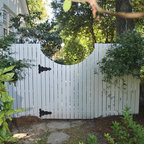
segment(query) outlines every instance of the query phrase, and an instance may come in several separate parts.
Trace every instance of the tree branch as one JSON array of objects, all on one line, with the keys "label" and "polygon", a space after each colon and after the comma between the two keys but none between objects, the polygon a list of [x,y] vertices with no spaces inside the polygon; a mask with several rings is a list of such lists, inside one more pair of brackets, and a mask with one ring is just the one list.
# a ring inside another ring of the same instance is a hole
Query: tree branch
[{"label": "tree branch", "polygon": [[[71,0],[74,2],[88,2],[92,8],[93,12],[93,17],[95,18],[96,17],[96,13],[97,11],[103,14],[106,14],[119,17],[126,18],[132,18],[130,19],[135,18],[143,18],[144,16],[144,12],[135,12],[131,13],[123,12],[115,12],[107,11],[101,8],[98,4],[98,0]],[[141,7],[143,7],[142,5]]]}]

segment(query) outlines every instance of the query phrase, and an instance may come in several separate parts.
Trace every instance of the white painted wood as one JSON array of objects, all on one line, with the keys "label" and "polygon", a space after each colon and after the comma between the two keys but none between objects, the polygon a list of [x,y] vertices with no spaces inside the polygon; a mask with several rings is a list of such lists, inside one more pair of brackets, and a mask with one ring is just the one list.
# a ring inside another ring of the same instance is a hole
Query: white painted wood
[{"label": "white painted wood", "polygon": [[74,65],[74,71],[75,69],[74,74],[74,118],[77,119],[78,119],[78,110],[79,112],[78,105],[78,76],[77,78],[78,74],[78,65]]},{"label": "white painted wood", "polygon": [[[28,93],[29,99],[29,103],[30,111],[30,115],[34,115],[33,101],[34,100],[33,93],[33,80],[32,82],[33,78],[33,72],[31,68],[28,69],[29,84],[29,95]],[[32,48],[28,48],[28,59],[33,59],[33,51],[32,44],[29,46]]]},{"label": "white painted wood", "polygon": [[[25,94],[24,90],[25,92],[24,87],[24,79],[22,80],[20,80],[21,85],[20,83],[21,90],[20,88],[21,93],[20,98],[21,96],[21,108],[25,108],[26,106],[25,98]],[[24,48],[22,44],[20,46],[19,52],[20,50],[20,60],[23,60],[24,58]],[[24,111],[19,114],[23,115],[26,115],[25,111]],[[23,76],[25,75],[23,74],[22,74]]]},{"label": "white painted wood", "polygon": [[139,112],[139,101],[140,93],[139,88],[140,90],[140,86],[139,83],[140,85],[140,80],[136,79],[135,84],[135,112],[134,113],[138,114]]},{"label": "white painted wood", "polygon": [[79,119],[82,119],[83,113],[83,104],[82,106],[83,98],[83,93],[82,89],[83,91],[82,82],[82,78],[83,80],[82,73],[82,61],[79,65],[79,95],[78,93],[79,97],[79,111],[80,115],[79,113]]},{"label": "white painted wood", "polygon": [[62,97],[61,101],[62,111],[62,118],[66,118],[66,112],[65,114],[66,108],[66,104],[65,101],[66,103],[65,94],[66,93],[65,88],[66,87],[65,84],[66,84],[65,77],[65,67],[66,66],[62,65],[62,71],[63,69],[62,74]]},{"label": "white painted wood", "polygon": [[53,102],[54,108],[54,114],[55,112],[54,118],[55,118],[59,117],[57,115],[57,109],[58,111],[57,105],[58,101],[57,100],[57,90],[58,88],[57,89],[58,85],[57,79],[58,81],[57,72],[57,64],[54,63],[54,68],[53,66],[54,70],[53,73],[54,71],[54,104]]},{"label": "white painted wood", "polygon": [[49,88],[50,92],[50,100],[49,101],[50,107],[49,111],[52,112],[52,115],[50,115],[50,118],[54,117],[55,114],[53,109],[54,105],[53,107],[54,95],[54,87],[53,83],[54,85],[53,76],[54,78],[53,71],[54,71],[53,67],[53,63],[54,62],[50,61],[50,65],[51,71],[49,71],[50,79],[50,90]]},{"label": "white painted wood", "polygon": [[65,117],[69,118],[70,116],[70,66],[67,66],[66,69],[66,74],[67,72],[66,77],[66,82],[67,80],[66,87],[66,100],[67,100],[66,104],[67,110],[66,108],[67,112],[66,110],[67,114],[66,113],[67,116]]},{"label": "white painted wood", "polygon": [[[13,100],[14,98],[13,104],[14,102],[13,107],[15,109],[17,109],[17,105],[16,92],[16,87],[13,87],[12,94]],[[14,47],[12,48],[15,53],[14,54],[14,58],[16,58],[16,46],[12,46]],[[14,114],[14,117],[17,117],[17,114]],[[13,83],[13,85],[14,85],[14,84]]]},{"label": "white painted wood", "polygon": [[[99,73],[98,80],[98,116],[102,116],[102,106],[103,108],[102,103],[102,97],[103,99],[102,90],[102,75],[100,71],[100,68],[98,72]],[[102,58],[102,51],[101,47],[102,49],[102,44],[101,44],[99,45],[98,46],[98,60],[99,62]]]},{"label": "white painted wood", "polygon": [[[41,98],[42,100],[41,90],[42,86],[41,85],[42,81],[41,80],[41,74],[40,74],[37,72],[37,110],[38,112],[41,107],[42,109],[41,104]],[[38,65],[40,64],[41,66],[41,52],[40,48],[37,48],[36,50],[37,52],[36,54],[37,62],[36,64],[37,70],[35,71],[38,71]]]},{"label": "white painted wood", "polygon": [[99,102],[98,99],[99,95],[98,82],[99,78],[98,80],[99,74],[99,68],[97,64],[99,60],[99,53],[98,44],[95,44],[94,59],[95,59],[94,66],[95,64],[94,69],[94,93],[95,91],[94,96],[95,94],[94,100],[95,104],[94,102],[94,112],[95,110],[94,114],[95,113],[94,117],[98,117],[98,108],[99,110],[98,106]]},{"label": "white painted wood", "polygon": [[[103,105],[102,109],[103,107],[102,112],[103,116],[107,116],[107,86],[105,81],[102,81],[102,89],[103,87],[102,94],[102,99],[103,97],[102,102],[103,100],[102,107]],[[107,45],[104,45],[103,49],[102,50],[102,58],[105,56]],[[102,80],[104,76],[102,73]]]},{"label": "white painted wood", "polygon": [[91,100],[90,109],[91,112],[90,115],[91,120],[94,116],[94,96],[95,98],[94,91],[94,61],[95,61],[94,57],[94,53],[92,53],[90,58],[91,62],[90,69],[90,85],[91,85],[90,89],[91,93],[91,97],[90,102]]},{"label": "white painted wood", "polygon": [[87,90],[87,86],[86,88],[87,84],[86,81],[87,83],[86,79],[87,81],[86,69],[85,71],[86,65],[86,61],[87,60],[83,61],[82,74],[83,72],[83,83],[82,81],[83,85],[83,104],[82,102],[83,108],[83,119],[86,119],[87,117],[86,113],[87,115],[87,107],[86,98],[87,94],[86,96]]},{"label": "white painted wood", "polygon": [[[45,75],[46,77],[46,72],[45,71],[40,73],[41,79],[41,104],[40,108],[43,110],[47,110],[46,105],[46,84],[45,80],[46,82]],[[46,67],[45,58],[46,58],[41,51],[40,60],[40,64],[42,67]],[[46,118],[46,116],[43,117]]]},{"label": "white painted wood", "polygon": [[71,72],[71,83],[70,92],[71,106],[71,116],[70,117],[71,119],[74,118],[74,66],[71,66],[71,70],[70,68]]},{"label": "white painted wood", "polygon": [[[25,96],[26,100],[25,98],[25,102],[26,108],[25,106],[26,111],[25,109],[26,112],[26,115],[30,115],[30,111],[29,100],[29,80],[28,82],[29,76],[28,78],[29,74],[28,69],[25,69],[26,76],[25,77],[24,82],[24,86],[25,92],[24,90]],[[24,59],[28,59],[28,54],[29,56],[28,51],[29,47],[27,45],[23,45],[24,51]]]},{"label": "white painted wood", "polygon": [[132,77],[128,76],[128,90],[127,88],[128,92],[128,97],[127,101],[128,103],[128,107],[131,107],[131,81],[132,83],[131,78]]},{"label": "white painted wood", "polygon": [[122,87],[122,80],[120,78],[119,83],[119,113],[122,113],[122,105],[123,99],[122,90],[123,92]]},{"label": "white painted wood", "polygon": [[[17,59],[30,59],[31,63],[35,65],[31,68],[25,70],[26,76],[24,80],[18,81],[16,87],[13,85],[8,85],[9,94],[10,94],[15,98],[14,105],[14,109],[25,107],[26,111],[12,116],[32,115],[39,116],[39,109],[52,112],[51,115],[44,116],[41,118],[56,119],[90,119],[95,118],[100,116],[104,116],[122,114],[122,111],[125,106],[131,106],[132,113],[138,113],[139,108],[139,81],[131,76],[126,76],[123,78],[127,81],[127,86],[123,90],[122,81],[123,80],[119,80],[115,83],[109,86],[103,81],[103,76],[100,71],[99,67],[97,63],[104,57],[106,52],[106,48],[110,48],[110,44],[96,44],[94,52],[85,60],[78,64],[70,66],[61,65],[54,62],[49,59],[41,52],[40,45],[34,44],[24,44],[16,45],[18,44],[12,46],[12,49],[18,52],[13,55]],[[52,71],[45,71],[39,74],[38,71],[38,66],[39,64],[44,67],[50,67]]]},{"label": "white painted wood", "polygon": [[92,62],[87,60],[89,59],[86,59],[86,69],[87,81],[86,82],[87,86],[86,84],[87,88],[86,86],[87,91],[86,96],[86,102],[87,108],[86,106],[87,110],[87,114],[85,115],[87,115],[87,119],[91,118],[90,117],[90,101],[91,97],[90,90],[90,67],[91,69],[90,64]]},{"label": "white painted wood", "polygon": [[[124,109],[127,105],[127,85],[124,85],[123,88],[123,100],[122,105],[123,103],[122,109]],[[127,83],[127,76],[124,76],[124,82]]]}]

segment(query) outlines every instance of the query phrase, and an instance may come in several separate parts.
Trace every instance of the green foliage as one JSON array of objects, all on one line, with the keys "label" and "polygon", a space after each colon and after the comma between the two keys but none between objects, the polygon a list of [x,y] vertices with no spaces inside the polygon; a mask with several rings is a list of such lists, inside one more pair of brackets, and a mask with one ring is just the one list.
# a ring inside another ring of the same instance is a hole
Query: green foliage
[{"label": "green foliage", "polygon": [[45,5],[48,5],[48,0],[45,1],[45,2],[42,0],[27,0],[28,4],[28,7],[31,15],[32,14],[33,16],[33,13],[38,12],[40,12],[40,16],[42,18],[38,20],[47,20],[45,19],[49,16],[48,15]]},{"label": "green foliage", "polygon": [[87,140],[87,144],[98,144],[98,142],[96,136],[92,135],[91,134]]},{"label": "green foliage", "polygon": [[[59,35],[59,31],[57,29],[57,23],[53,21],[51,23],[47,21],[43,23],[36,23],[36,20],[39,19],[40,19],[40,13],[35,13],[35,15],[26,15],[20,14],[12,19],[13,24],[12,25],[14,28],[18,30],[17,33],[18,36],[19,34],[19,41],[20,43],[24,43],[26,41],[30,43],[41,43],[42,45],[42,50],[46,56],[50,57],[55,53],[61,48],[61,43],[62,43],[61,39]],[[22,26],[25,22],[26,26]],[[24,23],[20,20],[23,19],[24,21]]]},{"label": "green foliage", "polygon": [[14,35],[10,35],[6,37],[5,37],[2,39],[0,39],[0,55],[1,53],[0,58],[0,69],[2,69],[10,67],[10,66],[15,65],[15,66],[12,71],[14,73],[13,82],[15,82],[19,79],[22,79],[24,77],[22,71],[23,73],[23,69],[26,68],[30,67],[31,65],[28,60],[17,60],[15,59],[11,56],[12,54],[9,48],[14,42]]},{"label": "green foliage", "polygon": [[[60,53],[56,53],[58,54],[58,58],[56,60],[57,63],[65,64],[67,65],[74,64],[78,63],[82,61],[91,53],[93,49],[92,50],[89,48],[83,46],[78,39],[71,39],[67,41],[65,41],[65,45],[64,46],[61,50]],[[64,56],[64,60],[63,58]]]},{"label": "green foliage", "polygon": [[117,122],[113,122],[113,127],[112,125],[113,132],[112,137],[109,133],[105,134],[105,136],[107,140],[110,144],[144,144],[144,127],[139,124],[137,124],[134,120],[133,122],[133,118],[131,114],[130,116],[130,109],[126,107],[124,110],[123,117],[121,119],[121,123]]},{"label": "green foliage", "polygon": [[140,32],[132,31],[125,34],[120,35],[122,36],[117,37],[116,42],[112,46],[107,52],[105,57],[99,63],[101,71],[104,75],[105,76],[104,79],[106,82],[111,82],[115,77],[117,78],[121,78],[125,75],[132,75],[136,77],[140,78],[141,73],[140,71],[142,67],[143,65],[144,67],[144,39]]},{"label": "green foliage", "polygon": [[[94,49],[94,44],[97,43],[108,43],[113,42],[115,35],[115,18],[109,16],[105,16],[105,18],[101,18],[98,20],[94,20],[93,17],[91,9],[88,3],[73,3],[70,10],[68,12],[64,12],[63,9],[63,0],[59,1],[54,0],[52,3],[52,7],[54,11],[56,21],[58,22],[58,26],[60,31],[60,35],[64,44],[65,44],[62,58],[64,57],[64,64],[73,64],[81,62],[83,60],[91,54]],[[80,59],[78,56],[80,52],[81,49],[82,51],[82,58],[80,54]],[[112,4],[109,2],[107,9],[110,8]],[[104,6],[105,2],[101,2],[101,6]],[[62,52],[60,52],[60,55],[62,55]],[[74,58],[75,59],[77,60],[75,62]],[[60,60],[59,58],[58,61]]]},{"label": "green foliage", "polygon": [[63,4],[63,9],[65,12],[69,11],[72,5],[72,1],[70,0],[65,0]]},{"label": "green foliage", "polygon": [[[87,143],[86,144],[99,144],[97,140],[96,136],[92,135],[90,135],[87,140]],[[84,144],[83,142],[79,142],[79,144]]]},{"label": "green foliage", "polygon": [[11,67],[3,69],[0,69],[0,129],[1,127],[0,132],[0,144],[4,144],[6,142],[15,142],[16,140],[17,139],[13,138],[8,127],[7,121],[6,121],[7,119],[12,120],[10,116],[11,115],[15,113],[17,113],[23,111],[23,109],[14,110],[12,107],[13,103],[13,99],[12,97],[8,95],[8,90],[7,92],[6,87],[3,83],[3,82],[10,81],[11,81],[14,75],[14,73],[12,73],[12,71],[14,68],[14,66],[11,66]]}]

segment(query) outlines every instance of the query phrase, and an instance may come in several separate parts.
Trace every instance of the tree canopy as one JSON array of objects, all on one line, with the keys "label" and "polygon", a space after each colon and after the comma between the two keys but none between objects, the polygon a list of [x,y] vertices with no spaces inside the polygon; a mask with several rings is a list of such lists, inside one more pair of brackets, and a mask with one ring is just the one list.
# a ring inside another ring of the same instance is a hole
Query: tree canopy
[{"label": "tree canopy", "polygon": [[44,20],[47,18],[48,14],[46,10],[45,4],[46,6],[48,4],[48,0],[45,1],[45,2],[42,0],[27,0],[28,4],[28,8],[29,8],[31,14],[34,12],[40,12],[41,14],[41,19]]},{"label": "tree canopy", "polygon": [[50,57],[57,52],[60,48],[61,42],[62,44],[61,39],[59,35],[59,32],[57,28],[57,23],[53,21],[49,22],[50,21],[46,21],[42,23],[36,23],[35,21],[40,19],[40,14],[40,13],[38,12],[28,15],[19,14],[19,15],[11,19],[12,23],[12,27],[13,27],[18,30],[17,31],[16,35],[17,35],[15,39],[16,39],[18,43],[26,43],[24,42],[33,43],[41,43],[42,47],[42,50],[45,52],[43,53],[49,57]]},{"label": "tree canopy", "polygon": [[[61,36],[65,45],[62,52],[65,57],[64,59],[69,63],[68,59],[70,59],[71,64],[72,63],[77,63],[83,60],[84,59],[93,51],[94,47],[94,43],[112,43],[115,41],[116,31],[116,19],[119,19],[114,16],[111,16],[114,14],[107,14],[97,11],[96,16],[98,17],[94,18],[93,15],[95,13],[92,13],[93,9],[91,8],[90,7],[88,3],[72,3],[73,0],[65,0],[65,2],[62,0],[58,1],[54,0],[52,3],[52,8],[54,9],[55,19],[57,22],[59,26],[58,26],[61,32]],[[117,1],[113,0],[99,0],[98,3],[96,2],[100,8],[105,9],[105,11],[109,11],[113,12],[117,10],[115,6]],[[139,12],[142,13],[142,8],[140,7],[143,3],[140,0],[136,1],[138,2],[132,1],[132,7],[135,12]],[[142,30],[144,20],[142,19],[135,19],[133,23],[133,25],[132,30],[134,27]],[[126,30],[130,29],[130,27],[132,24],[133,19],[127,19],[128,23],[127,28]],[[122,26],[124,28],[126,19],[124,19],[124,22]],[[73,1],[76,2],[81,2],[81,0],[80,1],[76,0]],[[118,14],[119,17],[122,13],[120,11],[120,15]],[[126,29],[120,28],[124,30],[120,32],[122,32]],[[82,53],[83,57],[83,59],[81,56]],[[58,53],[60,54],[62,58],[62,54]],[[80,51],[82,51],[81,55],[80,52]],[[71,55],[73,55],[73,59],[72,57]],[[123,0],[120,1],[124,2]],[[117,23],[120,24],[120,22]],[[127,12],[126,15],[128,14]]]},{"label": "tree canopy", "polygon": [[[99,6],[98,2],[102,0],[65,0],[63,6],[63,8],[66,12],[71,8],[72,2],[85,2],[89,3],[92,9],[93,16],[95,19],[96,15],[96,12],[103,13],[101,14],[106,14],[110,15],[115,16],[126,18],[143,18],[144,16],[144,12],[115,12],[106,10]],[[140,5],[138,4],[142,2],[138,0],[138,2],[134,2],[138,5],[137,6],[143,9],[144,7],[143,5]]]}]

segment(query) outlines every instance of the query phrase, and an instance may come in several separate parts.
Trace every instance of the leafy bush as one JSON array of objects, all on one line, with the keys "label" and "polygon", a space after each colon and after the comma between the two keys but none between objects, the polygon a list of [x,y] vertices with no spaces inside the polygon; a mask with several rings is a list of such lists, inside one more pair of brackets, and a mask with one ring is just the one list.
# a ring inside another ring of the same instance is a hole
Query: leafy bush
[{"label": "leafy bush", "polygon": [[143,36],[139,33],[135,31],[127,32],[129,33],[123,34],[116,39],[116,43],[113,44],[111,49],[108,50],[105,57],[99,63],[101,71],[105,76],[104,79],[107,82],[111,82],[114,77],[122,77],[125,75],[132,75],[137,77],[140,78],[141,71],[140,73],[140,71],[142,66],[144,66],[144,40]]},{"label": "leafy bush", "polygon": [[50,57],[58,51],[61,47],[62,40],[61,39],[59,35],[60,31],[58,29],[57,24],[55,21],[49,22],[48,20],[42,23],[36,23],[36,21],[41,19],[41,13],[37,12],[32,13],[34,14],[27,15],[23,14],[19,14],[19,15],[11,19],[12,23],[12,27],[13,27],[17,30],[17,34],[19,37],[17,41],[17,42],[24,43],[26,42],[31,43],[41,43],[42,47],[42,51],[46,56]]},{"label": "leafy bush", "polygon": [[3,69],[0,69],[0,144],[4,144],[4,142],[10,142],[12,141],[13,142],[17,140],[13,138],[8,127],[7,121],[6,121],[7,119],[12,120],[10,116],[12,114],[17,113],[22,111],[23,109],[14,110],[12,107],[13,103],[13,99],[12,97],[8,95],[8,90],[7,92],[6,87],[3,83],[3,82],[10,81],[11,81],[14,75],[14,73],[10,72],[13,70],[14,66],[11,66],[11,67]]},{"label": "leafy bush", "polygon": [[3,69],[9,67],[13,65],[15,65],[15,66],[12,71],[13,71],[14,75],[13,80],[13,82],[18,81],[16,80],[21,79],[23,78],[22,74],[23,70],[23,68],[28,68],[32,66],[29,62],[28,60],[17,60],[15,59],[11,56],[12,54],[9,48],[14,42],[14,35],[10,35],[6,37],[5,37],[2,39],[0,39],[0,69]]},{"label": "leafy bush", "polygon": [[[96,136],[92,135],[91,134],[87,140],[87,143],[86,144],[99,144],[97,140]],[[84,144],[83,142],[79,142],[79,144]]]},{"label": "leafy bush", "polygon": [[134,120],[133,122],[133,118],[132,115],[128,114],[131,112],[129,112],[129,108],[125,108],[123,116],[121,119],[121,123],[117,122],[113,122],[113,127],[112,125],[113,132],[112,137],[109,133],[105,134],[105,136],[107,140],[110,144],[144,144],[144,127],[139,124],[137,124]]}]

